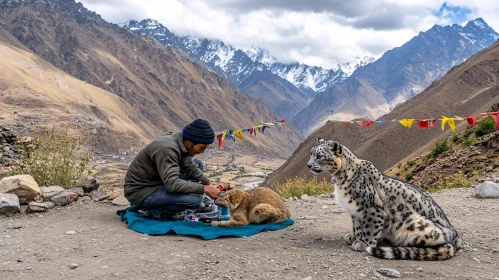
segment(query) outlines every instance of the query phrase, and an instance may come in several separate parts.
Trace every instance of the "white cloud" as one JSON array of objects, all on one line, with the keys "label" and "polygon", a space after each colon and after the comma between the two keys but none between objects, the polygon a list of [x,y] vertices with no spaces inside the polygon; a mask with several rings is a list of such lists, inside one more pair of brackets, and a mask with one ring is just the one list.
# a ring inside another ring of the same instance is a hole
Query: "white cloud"
[{"label": "white cloud", "polygon": [[218,39],[238,47],[258,46],[269,50],[270,54],[285,62],[297,61],[311,65],[331,67],[341,62],[349,62],[358,57],[369,56],[378,57],[388,50],[401,45],[422,31],[426,31],[435,24],[445,25],[463,22],[454,22],[452,18],[453,13],[446,10],[437,18],[437,12],[445,2],[449,6],[467,8],[472,12],[466,16],[468,20],[481,17],[498,32],[499,28],[499,1],[481,0],[468,1],[462,0],[435,1],[431,0],[388,0],[380,1],[358,0],[319,0],[313,1],[291,0],[255,0],[251,1],[231,0],[76,0],[83,3],[88,9],[96,11],[106,20],[117,23],[148,18],[156,19],[176,34]]}]

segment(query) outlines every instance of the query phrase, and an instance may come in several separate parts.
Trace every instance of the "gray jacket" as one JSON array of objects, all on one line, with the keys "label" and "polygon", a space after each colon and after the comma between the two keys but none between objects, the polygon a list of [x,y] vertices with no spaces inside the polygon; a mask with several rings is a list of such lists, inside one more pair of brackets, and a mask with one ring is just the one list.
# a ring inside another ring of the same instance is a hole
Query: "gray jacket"
[{"label": "gray jacket", "polygon": [[[204,194],[204,187],[209,181],[189,155],[183,143],[182,132],[175,132],[160,137],[149,144],[139,152],[129,166],[125,178],[125,186],[124,188],[125,196],[132,204],[136,205],[160,187],[163,186],[170,192],[175,193],[191,193]],[[193,177],[203,184],[183,180],[179,178],[181,169],[185,169],[189,170]]]}]

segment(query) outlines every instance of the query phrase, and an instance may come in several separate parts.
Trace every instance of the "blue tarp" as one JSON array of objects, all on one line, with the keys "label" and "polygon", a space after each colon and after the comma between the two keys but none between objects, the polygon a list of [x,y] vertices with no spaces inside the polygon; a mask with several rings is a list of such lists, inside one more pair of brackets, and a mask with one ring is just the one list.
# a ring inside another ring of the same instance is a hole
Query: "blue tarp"
[{"label": "blue tarp", "polygon": [[126,222],[131,229],[138,232],[151,235],[163,235],[169,233],[173,233],[183,235],[199,236],[206,240],[210,240],[220,237],[247,237],[263,231],[270,231],[279,230],[291,225],[295,222],[291,218],[282,222],[257,225],[253,224],[229,228],[211,226],[201,222],[185,221],[164,221],[149,219],[133,211],[129,211],[129,209],[118,210],[117,213],[125,223]]}]

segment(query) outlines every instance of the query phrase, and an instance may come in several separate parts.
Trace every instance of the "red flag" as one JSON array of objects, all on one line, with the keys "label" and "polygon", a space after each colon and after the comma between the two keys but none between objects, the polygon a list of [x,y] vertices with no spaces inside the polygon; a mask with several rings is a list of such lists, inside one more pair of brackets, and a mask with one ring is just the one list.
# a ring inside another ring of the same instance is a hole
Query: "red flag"
[{"label": "red flag", "polygon": [[283,125],[285,125],[285,120],[283,119],[279,121],[281,122],[280,123]]},{"label": "red flag", "polygon": [[250,128],[249,133],[251,135],[255,134],[254,133],[254,128]]},{"label": "red flag", "polygon": [[345,126],[349,123],[346,121],[342,123],[344,123],[344,127]]},{"label": "red flag", "polygon": [[418,128],[420,129],[424,128],[428,128],[429,126],[429,120],[418,120]]},{"label": "red flag", "polygon": [[368,127],[374,122],[372,121],[368,121],[364,124],[366,125],[366,129],[370,128]]},{"label": "red flag", "polygon": [[433,128],[435,125],[437,121],[437,119],[436,119],[432,120],[432,121],[430,125],[430,128]]},{"label": "red flag", "polygon": [[466,117],[468,124],[472,125],[476,124],[476,118],[473,116],[466,116]]},{"label": "red flag", "polygon": [[218,143],[218,147],[221,151],[223,148],[223,133],[222,133],[218,135],[217,136]]},{"label": "red flag", "polygon": [[362,127],[363,125],[363,121],[357,121],[356,123],[360,126]]}]

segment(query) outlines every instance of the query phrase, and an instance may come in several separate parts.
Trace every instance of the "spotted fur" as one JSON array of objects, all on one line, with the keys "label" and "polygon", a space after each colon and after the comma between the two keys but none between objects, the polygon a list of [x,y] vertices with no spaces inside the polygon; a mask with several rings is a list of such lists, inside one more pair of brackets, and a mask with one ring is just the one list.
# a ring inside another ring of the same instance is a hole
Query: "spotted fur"
[{"label": "spotted fur", "polygon": [[[353,224],[353,232],[344,238],[354,251],[365,251],[376,257],[386,259],[426,260],[443,260],[453,257],[456,251],[462,247],[462,240],[457,232],[450,223],[441,209],[428,193],[416,186],[387,176],[375,167],[371,162],[357,158],[349,149],[335,141],[327,141],[319,139],[317,145],[312,148],[310,154],[310,159],[307,165],[313,173],[327,172],[331,173],[337,203],[351,216]],[[389,244],[389,246],[378,246],[382,242]]]}]

